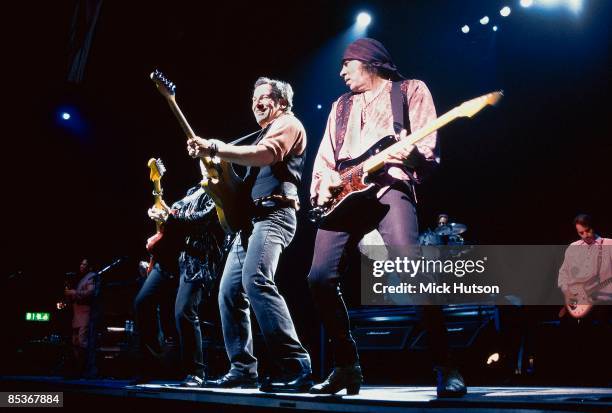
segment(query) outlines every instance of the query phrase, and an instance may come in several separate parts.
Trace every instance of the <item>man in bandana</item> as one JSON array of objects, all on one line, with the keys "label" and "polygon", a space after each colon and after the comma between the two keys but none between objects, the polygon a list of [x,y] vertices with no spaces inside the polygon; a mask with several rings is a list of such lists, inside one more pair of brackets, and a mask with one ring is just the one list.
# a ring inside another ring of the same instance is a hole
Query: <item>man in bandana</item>
[{"label": "man in bandana", "polygon": [[[348,394],[357,394],[363,380],[355,342],[351,335],[348,315],[340,290],[339,280],[346,249],[354,247],[364,235],[373,229],[378,230],[387,247],[404,248],[418,244],[418,229],[414,186],[438,164],[436,137],[435,131],[416,145],[389,156],[382,171],[373,180],[380,187],[375,197],[363,200],[363,209],[367,214],[336,219],[333,223],[323,222],[317,233],[313,260],[308,279],[312,294],[331,342],[335,365],[333,371],[326,381],[312,388],[310,393],[331,394],[346,389]],[[344,52],[340,74],[350,91],[339,98],[332,106],[327,125],[314,165],[311,189],[311,203],[316,206],[327,205],[335,189],[340,186],[340,178],[336,169],[339,162],[358,157],[384,136],[393,135],[403,140],[409,132],[418,130],[436,117],[435,107],[427,86],[421,80],[406,80],[399,72],[385,47],[377,39],[361,38],[350,44]],[[438,379],[437,390],[439,396],[461,396],[467,392],[462,377],[450,364],[446,334],[442,312],[439,306],[428,305],[421,308],[435,362]],[[396,98],[401,90],[402,98],[399,112]]]}]

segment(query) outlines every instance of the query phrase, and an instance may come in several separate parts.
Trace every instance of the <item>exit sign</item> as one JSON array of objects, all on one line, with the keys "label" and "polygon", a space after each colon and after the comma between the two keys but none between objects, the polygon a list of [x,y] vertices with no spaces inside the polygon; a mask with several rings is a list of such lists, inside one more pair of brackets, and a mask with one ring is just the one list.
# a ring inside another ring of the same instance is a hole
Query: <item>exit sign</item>
[{"label": "exit sign", "polygon": [[27,312],[25,317],[26,321],[46,322],[50,321],[50,313],[44,312]]}]

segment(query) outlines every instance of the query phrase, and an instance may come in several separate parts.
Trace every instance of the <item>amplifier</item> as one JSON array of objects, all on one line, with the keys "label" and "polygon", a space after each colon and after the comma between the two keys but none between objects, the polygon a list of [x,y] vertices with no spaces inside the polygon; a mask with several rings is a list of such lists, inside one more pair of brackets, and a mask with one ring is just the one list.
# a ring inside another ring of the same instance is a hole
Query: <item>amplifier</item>
[{"label": "amplifier", "polygon": [[415,326],[397,326],[393,327],[375,326],[368,327],[364,326],[354,328],[352,333],[359,350],[373,350],[377,349],[388,350],[400,350],[404,349],[409,338]]}]

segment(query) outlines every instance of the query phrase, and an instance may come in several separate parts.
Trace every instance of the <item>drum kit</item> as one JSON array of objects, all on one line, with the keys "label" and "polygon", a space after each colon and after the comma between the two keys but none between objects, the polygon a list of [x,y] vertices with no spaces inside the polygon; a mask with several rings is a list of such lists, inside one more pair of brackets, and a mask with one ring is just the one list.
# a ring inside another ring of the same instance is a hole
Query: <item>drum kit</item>
[{"label": "drum kit", "polygon": [[460,248],[449,248],[448,252],[450,256],[461,255],[465,243],[464,239],[460,234],[464,233],[467,229],[466,224],[456,223],[448,223],[444,222],[439,225],[433,230],[429,229],[419,235],[419,244],[423,246],[456,246]]},{"label": "drum kit", "polygon": [[[438,226],[433,230],[429,229],[419,235],[418,240],[419,245],[428,247],[449,246],[444,255],[451,256],[459,256],[466,252],[469,248],[464,246],[465,242],[461,234],[467,231],[467,225],[459,223],[449,223],[445,220],[439,220]],[[378,231],[373,230],[362,238],[358,246],[361,253],[372,260],[383,260],[388,259],[388,253],[383,240]],[[428,256],[432,254],[438,256],[440,255],[440,248],[430,248],[423,252]]]}]

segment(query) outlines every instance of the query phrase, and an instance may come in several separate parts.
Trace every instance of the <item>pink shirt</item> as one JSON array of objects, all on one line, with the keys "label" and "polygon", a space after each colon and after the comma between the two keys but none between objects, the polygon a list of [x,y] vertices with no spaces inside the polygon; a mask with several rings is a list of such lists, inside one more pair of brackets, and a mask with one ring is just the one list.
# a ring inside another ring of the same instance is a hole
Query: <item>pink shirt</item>
[{"label": "pink shirt", "polygon": [[[339,153],[339,160],[353,159],[359,156],[382,138],[388,135],[394,135],[393,121],[391,103],[391,82],[387,82],[379,94],[366,104],[363,93],[351,95],[352,105],[343,145]],[[401,87],[408,97],[408,112],[411,130],[416,131],[437,117],[432,97],[425,83],[419,80],[407,80],[402,83]],[[314,165],[311,187],[311,199],[316,198],[321,182],[328,173],[335,170],[335,161],[334,156],[336,140],[336,111],[338,100],[332,106],[323,138],[320,145]],[[394,166],[387,168],[380,178],[379,184],[385,188],[397,180],[408,180],[409,176],[405,168]],[[435,131],[416,144],[417,149],[427,160],[433,160],[437,136]]]},{"label": "pink shirt", "polygon": [[75,289],[76,293],[74,297],[72,328],[88,326],[89,321],[90,309],[89,298],[93,295],[95,286],[94,282],[95,272],[89,272],[79,281]]},{"label": "pink shirt", "polygon": [[306,147],[307,138],[306,137],[306,132],[301,122],[291,113],[284,113],[274,120],[265,136],[258,144],[264,146],[270,150],[274,157],[273,163],[279,162],[290,155],[299,155],[303,153]]}]

